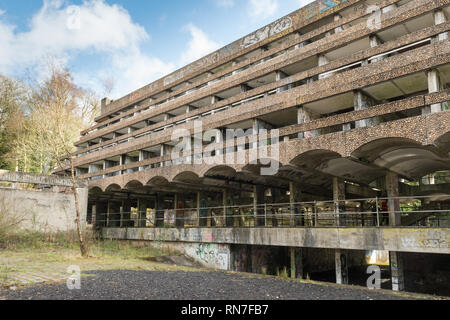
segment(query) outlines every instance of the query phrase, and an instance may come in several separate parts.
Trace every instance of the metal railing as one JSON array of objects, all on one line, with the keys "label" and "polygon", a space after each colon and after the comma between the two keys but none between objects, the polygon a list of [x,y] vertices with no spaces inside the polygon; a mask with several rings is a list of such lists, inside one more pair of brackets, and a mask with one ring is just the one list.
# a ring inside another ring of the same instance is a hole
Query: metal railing
[{"label": "metal railing", "polygon": [[[285,203],[250,205],[235,205],[211,207],[156,210],[136,211],[97,214],[93,222],[97,227],[120,228],[248,228],[262,227],[279,228],[350,227],[391,227],[390,218],[396,215],[400,222],[396,226],[408,227],[412,226],[442,228],[450,227],[450,194],[431,197],[370,198],[334,201],[318,201],[295,203]],[[397,210],[389,210],[389,202],[399,209]]]}]

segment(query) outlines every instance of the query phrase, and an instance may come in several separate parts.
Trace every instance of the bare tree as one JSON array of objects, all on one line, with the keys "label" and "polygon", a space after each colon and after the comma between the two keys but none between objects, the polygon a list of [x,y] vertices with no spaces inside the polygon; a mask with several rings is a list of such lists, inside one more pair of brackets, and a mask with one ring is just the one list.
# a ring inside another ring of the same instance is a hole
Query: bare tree
[{"label": "bare tree", "polygon": [[51,160],[52,168],[59,167],[65,167],[68,165],[62,161],[63,157],[68,163],[72,185],[72,190],[74,195],[76,215],[76,224],[81,254],[85,258],[88,254],[88,249],[83,237],[83,231],[81,225],[81,216],[79,206],[79,200],[77,191],[78,187],[75,174],[74,159],[72,155],[74,148],[74,141],[76,141],[80,129],[83,128],[83,116],[88,110],[87,105],[80,105],[80,101],[84,101],[84,92],[74,84],[70,73],[66,70],[56,67],[52,67],[50,78],[38,87],[34,88],[30,101],[31,118],[36,136],[40,136],[39,141],[46,141],[51,153]]}]

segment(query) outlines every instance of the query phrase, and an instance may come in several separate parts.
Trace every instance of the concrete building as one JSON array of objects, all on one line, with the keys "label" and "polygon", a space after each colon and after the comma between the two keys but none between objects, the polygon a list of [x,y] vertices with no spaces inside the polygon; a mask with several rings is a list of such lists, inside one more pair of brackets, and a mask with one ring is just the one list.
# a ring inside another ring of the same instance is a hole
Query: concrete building
[{"label": "concrete building", "polygon": [[[450,113],[448,109],[450,77],[449,0],[324,1],[318,0],[191,64],[116,101],[105,98],[96,125],[81,133],[76,154],[77,176],[89,180],[89,216],[112,237],[192,243],[199,246],[214,245],[229,262],[220,264],[234,270],[261,271],[254,257],[260,248],[277,246],[294,276],[305,276],[308,263],[311,270],[328,265],[336,269],[336,282],[347,283],[352,277],[347,270],[357,259],[351,252],[364,256],[366,250],[390,251],[390,271],[393,290],[403,290],[408,266],[419,265],[418,261],[448,261],[449,245],[448,213],[450,209]],[[192,149],[178,153],[181,140]],[[330,262],[310,262],[326,259],[332,252]],[[236,266],[246,259],[247,267]],[[449,269],[442,272],[449,277]],[[428,253],[435,258],[424,258]]]}]

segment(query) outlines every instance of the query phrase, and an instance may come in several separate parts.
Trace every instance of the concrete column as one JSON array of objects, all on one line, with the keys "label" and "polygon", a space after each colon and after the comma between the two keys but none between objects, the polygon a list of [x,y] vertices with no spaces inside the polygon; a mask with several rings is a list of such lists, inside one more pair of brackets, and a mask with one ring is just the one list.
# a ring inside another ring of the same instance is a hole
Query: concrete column
[{"label": "concrete column", "polygon": [[291,207],[290,205],[291,218],[290,222],[291,221],[290,225],[293,226],[304,225],[300,222],[304,219],[299,215],[301,214],[300,209],[295,203],[297,203],[301,202],[301,190],[299,186],[295,183],[290,181],[289,185],[290,189],[290,201]]},{"label": "concrete column", "polygon": [[[139,151],[139,162],[141,162],[147,159],[148,159],[148,152],[144,151]],[[139,166],[139,171],[144,171],[146,167],[142,166],[140,168]]]},{"label": "concrete column", "polygon": [[[276,80],[277,82],[287,77],[287,76],[284,72],[280,71],[276,71]],[[287,90],[290,89],[290,85],[286,85],[288,86],[284,86],[277,89],[278,94],[279,93]]]},{"label": "concrete column", "polygon": [[265,222],[265,217],[263,217],[264,213],[264,209],[260,205],[264,205],[265,192],[265,188],[262,186],[253,186],[253,205],[254,209],[255,221],[256,226],[264,226]]},{"label": "concrete column", "polygon": [[[441,9],[438,9],[438,10],[434,12],[435,25],[437,25],[442,24],[447,22],[446,14],[444,13],[446,12]],[[438,41],[443,41],[448,39],[448,32],[444,32],[444,33],[439,34],[437,38]]]},{"label": "concrete column", "polygon": [[[340,26],[334,29],[335,33],[339,33],[343,31],[343,29],[344,31],[343,26]],[[342,18],[342,16],[338,14],[334,16],[334,21],[337,22],[341,20]]]},{"label": "concrete column", "polygon": [[120,222],[119,224],[121,228],[124,226],[123,224],[124,220],[123,222],[124,211],[124,207],[122,205],[120,208]]},{"label": "concrete column", "polygon": [[[370,47],[373,48],[374,48],[382,44],[382,40],[375,35],[371,35],[369,38]],[[378,58],[371,60],[371,64],[372,63],[378,62],[384,59],[386,57],[378,57]],[[366,61],[366,64],[368,64],[368,61]]]},{"label": "concrete column", "polygon": [[405,290],[404,283],[404,271],[403,258],[400,252],[390,252],[390,265],[391,269],[392,289],[394,291],[403,291]]},{"label": "concrete column", "polygon": [[197,192],[196,203],[197,208],[197,212],[199,224],[200,228],[201,226],[205,226],[208,224],[204,223],[207,221],[201,215],[200,205],[201,199],[201,192]]},{"label": "concrete column", "polygon": [[[377,103],[372,98],[364,94],[363,92],[359,90],[355,90],[354,93],[354,107],[355,111],[364,110],[374,106]],[[379,124],[379,119],[375,118],[371,118],[373,119],[368,119],[357,121],[355,122],[356,128],[368,127],[373,126]]]},{"label": "concrete column", "polygon": [[[429,93],[433,93],[441,91],[440,90],[441,84],[440,82],[439,73],[437,69],[432,69],[427,72],[428,83],[428,87]],[[438,104],[434,104],[430,106],[425,107],[423,110],[423,114],[435,113],[443,111],[442,110],[442,106],[439,102]]]},{"label": "concrete column", "polygon": [[139,199],[138,202],[138,227],[146,227],[147,213],[147,201],[144,199]]},{"label": "concrete column", "polygon": [[124,200],[121,209],[121,216],[120,221],[121,219],[121,227],[127,227],[131,226],[131,204],[130,200]]},{"label": "concrete column", "polygon": [[292,279],[296,279],[296,252],[295,248],[291,247],[290,250],[290,261],[291,269],[290,274]]},{"label": "concrete column", "polygon": [[211,104],[214,104],[218,102],[219,100],[219,98],[215,96],[212,96],[211,99]]},{"label": "concrete column", "polygon": [[339,228],[343,223],[343,218],[340,213],[342,212],[340,211],[345,211],[345,202],[346,198],[345,189],[345,182],[341,179],[337,177],[333,177],[333,194],[334,206],[334,210],[336,217],[336,224]]},{"label": "concrete column", "polygon": [[227,207],[227,198],[228,194],[226,189],[224,189],[222,195],[222,199],[224,214],[224,226],[228,226],[228,222]]},{"label": "concrete column", "polygon": [[97,210],[97,205],[92,205],[91,212],[91,222],[92,226],[96,226]]},{"label": "concrete column", "polygon": [[[326,65],[330,62],[328,58],[324,55],[319,55],[318,60],[318,66],[320,67]],[[320,74],[318,78],[320,79],[324,79],[329,77],[333,74],[331,73],[327,73],[329,74]]]},{"label": "concrete column", "polygon": [[[308,109],[302,106],[299,106],[297,112],[297,123],[300,124],[310,122],[319,118],[319,115],[317,115],[312,112]],[[319,135],[319,131],[317,130],[312,130],[303,133],[299,133],[299,134],[298,138],[301,139],[306,138],[310,138],[315,137]]]},{"label": "concrete column", "polygon": [[[253,132],[253,137],[258,137],[260,130],[261,124],[259,120],[257,119],[253,119],[253,128],[252,134]],[[252,146],[253,149],[257,149],[259,145],[259,141],[257,141],[253,143]]]},{"label": "concrete column", "polygon": [[[401,214],[399,213],[400,209],[400,203],[398,198],[399,196],[399,181],[398,175],[392,172],[387,172],[386,177],[386,183],[387,195],[389,199],[388,201],[389,219],[389,226],[401,226]],[[396,197],[398,199],[392,199]]]},{"label": "concrete column", "polygon": [[347,254],[344,250],[336,249],[335,252],[336,277],[336,283],[339,284],[347,284],[349,283],[348,272],[348,259]]},{"label": "concrete column", "polygon": [[165,217],[164,210],[164,205],[165,197],[163,194],[159,193],[158,192],[156,199],[156,205],[155,222],[155,226],[158,227],[164,227],[165,221],[164,222]]},{"label": "concrete column", "polygon": [[106,221],[106,227],[111,227],[110,224],[111,207],[111,203],[109,200],[107,204]]}]

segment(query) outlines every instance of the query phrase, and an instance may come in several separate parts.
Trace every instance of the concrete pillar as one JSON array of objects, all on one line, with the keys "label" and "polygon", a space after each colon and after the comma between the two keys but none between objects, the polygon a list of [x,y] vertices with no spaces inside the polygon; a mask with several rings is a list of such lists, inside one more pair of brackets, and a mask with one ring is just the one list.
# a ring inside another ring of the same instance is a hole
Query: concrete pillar
[{"label": "concrete pillar", "polygon": [[301,201],[301,191],[300,186],[293,182],[289,182],[290,194],[290,201],[291,207],[290,205],[291,218],[290,222],[291,221],[290,225],[293,226],[303,225],[302,221],[304,217],[300,216],[301,212],[300,213],[301,208],[299,208],[299,205],[295,205],[296,203],[300,203]]},{"label": "concrete pillar", "polygon": [[[339,33],[343,31],[343,29],[344,31],[343,26],[340,26],[334,29],[335,33]],[[334,16],[334,21],[337,22],[341,20],[342,18],[342,16],[338,14]]]},{"label": "concrete pillar", "polygon": [[[318,60],[318,66],[320,67],[326,65],[330,62],[328,58],[324,55],[319,55]],[[320,79],[324,79],[329,77],[333,74],[331,73],[327,73],[329,74],[320,74],[318,78]]]},{"label": "concrete pillar", "polygon": [[290,261],[291,269],[290,274],[292,279],[296,279],[296,252],[295,248],[291,247],[290,250]]},{"label": "concrete pillar", "polygon": [[386,185],[387,195],[389,199],[388,201],[389,219],[389,226],[400,226],[401,224],[400,203],[398,198],[399,196],[399,181],[398,175],[392,172],[387,172],[386,177]]},{"label": "concrete pillar", "polygon": [[347,284],[349,283],[348,270],[348,258],[347,254],[344,250],[336,249],[335,252],[336,277],[336,283],[339,284]]},{"label": "concrete pillar", "polygon": [[253,204],[255,219],[255,225],[258,226],[264,226],[265,222],[264,212],[264,208],[261,207],[262,204],[264,204],[265,192],[265,188],[262,186],[255,186],[257,185],[253,186]]},{"label": "concrete pillar", "polygon": [[[141,162],[149,158],[149,153],[146,151],[139,151],[139,162]],[[139,171],[144,171],[146,167],[142,166],[140,168],[139,166]]]},{"label": "concrete pillar", "polygon": [[106,221],[106,227],[111,227],[110,223],[111,209],[111,203],[109,200],[107,204]]},{"label": "concrete pillar", "polygon": [[222,199],[224,214],[224,226],[228,226],[228,222],[227,207],[227,201],[228,193],[226,189],[224,189],[222,193]]},{"label": "concrete pillar", "polygon": [[[320,116],[315,114],[310,110],[302,106],[299,106],[297,110],[297,123],[300,124],[306,123],[310,122],[319,118]],[[311,130],[303,133],[299,133],[298,137],[299,139],[315,137],[319,135],[319,131],[317,130]]]},{"label": "concrete pillar", "polygon": [[146,227],[147,223],[146,224],[147,218],[147,201],[144,199],[139,199],[138,202],[138,223],[137,227]]},{"label": "concrete pillar", "polygon": [[[376,105],[376,101],[359,90],[355,90],[354,93],[354,107],[355,111],[363,110],[367,109]],[[373,118],[371,119],[366,119],[358,121],[355,122],[356,128],[368,127],[376,125],[380,122],[378,118]]]},{"label": "concrete pillar", "polygon": [[217,156],[218,155],[223,155],[224,153],[223,149],[224,143],[225,138],[222,130],[220,129],[219,128],[216,134],[215,141],[215,143],[221,144],[219,145],[222,146],[215,150]]},{"label": "concrete pillar", "polygon": [[[429,93],[433,93],[441,91],[440,90],[441,84],[440,82],[439,73],[437,69],[432,69],[427,72],[428,83],[428,87]],[[430,106],[426,106],[423,110],[423,114],[435,113],[443,111],[442,110],[442,106],[439,102],[438,104],[434,104]]]},{"label": "concrete pillar", "polygon": [[[382,44],[383,43],[382,40],[375,35],[371,35],[369,38],[370,47],[373,48],[374,48]],[[371,64],[372,63],[378,62],[384,59],[386,57],[378,57],[378,58],[371,60]],[[368,61],[366,61],[366,64],[368,64]]]},{"label": "concrete pillar", "polygon": [[[434,12],[435,25],[437,25],[442,24],[447,22],[446,14],[444,13],[446,12],[441,9],[439,9]],[[439,34],[437,38],[438,41],[443,41],[448,39],[448,32],[444,32],[444,33]]]},{"label": "concrete pillar", "polygon": [[159,193],[158,192],[156,200],[156,204],[155,225],[157,227],[164,227],[165,222],[164,221],[165,216],[164,211],[164,205],[165,197],[163,194]]},{"label": "concrete pillar", "polygon": [[211,99],[211,104],[214,104],[218,102],[219,100],[220,99],[216,96],[212,96]]},{"label": "concrete pillar", "polygon": [[121,223],[121,227],[128,227],[132,225],[131,218],[131,201],[129,200],[124,200],[122,204],[121,210],[121,219],[120,217]]},{"label": "concrete pillar", "polygon": [[340,213],[345,210],[345,202],[346,198],[345,189],[345,182],[341,179],[337,177],[333,177],[333,193],[334,207],[334,211],[336,218],[336,223],[337,227],[342,226],[344,220]]},{"label": "concrete pillar", "polygon": [[[252,134],[253,132],[253,137],[258,137],[260,131],[261,125],[260,121],[257,119],[253,119],[253,128]],[[257,141],[253,143],[252,146],[253,149],[257,149],[259,145],[259,141]]]},{"label": "concrete pillar", "polygon": [[200,207],[201,197],[201,192],[197,192],[196,199],[197,212],[198,220],[199,227],[208,225],[205,223],[206,221],[203,216],[202,218],[201,213]]},{"label": "concrete pillar", "polygon": [[95,227],[96,226],[97,214],[97,205],[92,205],[91,212],[91,225]]},{"label": "concrete pillar", "polygon": [[403,291],[405,290],[404,283],[404,271],[403,258],[400,252],[390,252],[390,265],[391,269],[392,289],[394,291]]},{"label": "concrete pillar", "polygon": [[[284,72],[280,71],[276,71],[276,80],[277,82],[287,77],[287,76]],[[282,87],[281,87],[277,89],[277,93],[279,93],[290,89],[291,85],[287,85]]]},{"label": "concrete pillar", "polygon": [[121,229],[124,226],[123,221],[124,223],[123,219],[124,213],[124,208],[122,205],[120,208],[120,222],[119,224]]}]

